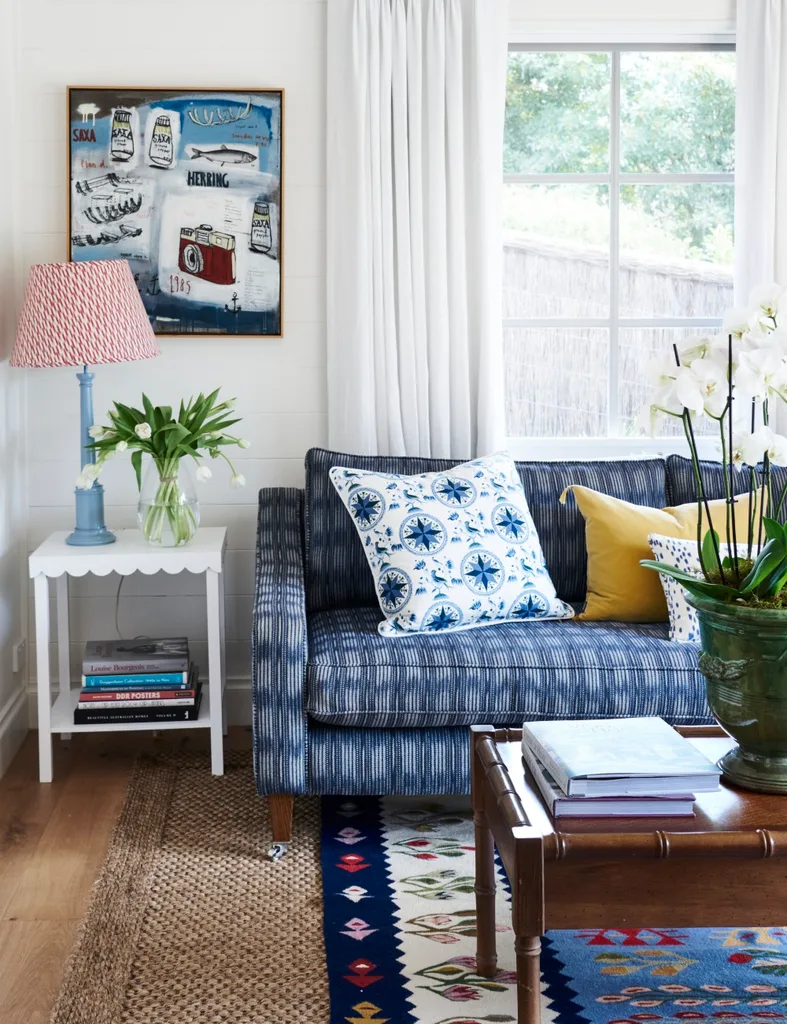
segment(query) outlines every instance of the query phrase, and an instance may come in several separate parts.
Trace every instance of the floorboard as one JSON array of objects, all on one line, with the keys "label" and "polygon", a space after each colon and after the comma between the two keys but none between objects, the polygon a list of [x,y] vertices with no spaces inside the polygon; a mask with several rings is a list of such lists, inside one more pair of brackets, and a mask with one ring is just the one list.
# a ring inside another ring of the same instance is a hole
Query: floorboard
[{"label": "floorboard", "polygon": [[[0,1023],[5,1024],[46,1024],[59,989],[62,972],[125,795],[135,756],[139,753],[175,750],[208,750],[207,730],[157,734],[81,734],[66,743],[55,739],[54,782],[48,785],[38,784],[37,735],[31,732],[0,784]],[[227,749],[251,749],[251,729],[231,728],[225,742]]]}]

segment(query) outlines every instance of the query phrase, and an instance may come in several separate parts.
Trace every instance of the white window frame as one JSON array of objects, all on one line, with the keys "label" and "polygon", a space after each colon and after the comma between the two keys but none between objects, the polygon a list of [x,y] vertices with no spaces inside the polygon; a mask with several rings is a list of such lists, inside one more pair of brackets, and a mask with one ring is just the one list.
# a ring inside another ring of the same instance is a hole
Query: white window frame
[{"label": "white window frame", "polygon": [[[620,436],[620,410],[618,380],[620,330],[635,328],[719,328],[722,322],[720,318],[689,318],[673,317],[627,318],[619,316],[620,224],[620,185],[625,184],[659,184],[734,183],[734,173],[703,172],[689,173],[621,173],[620,168],[620,59],[623,52],[735,51],[735,43],[707,39],[688,42],[601,42],[591,41],[510,43],[508,52],[605,52],[610,54],[610,142],[608,171],[599,173],[503,174],[503,184],[587,184],[606,185],[609,191],[609,316],[601,318],[565,318],[559,317],[503,318],[503,328],[603,328],[609,332],[608,416],[609,434],[604,437],[508,437],[507,446],[513,457],[527,459],[572,459],[605,458],[676,453],[687,454],[688,450],[684,438],[637,438]],[[706,457],[717,457],[711,438],[697,438],[700,454]]]}]

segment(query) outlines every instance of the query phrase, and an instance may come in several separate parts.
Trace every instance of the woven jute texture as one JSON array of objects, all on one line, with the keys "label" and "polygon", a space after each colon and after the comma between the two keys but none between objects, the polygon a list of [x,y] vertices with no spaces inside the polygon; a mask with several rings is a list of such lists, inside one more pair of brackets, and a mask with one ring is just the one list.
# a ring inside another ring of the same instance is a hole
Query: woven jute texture
[{"label": "woven jute texture", "polygon": [[319,843],[319,801],[309,798],[296,801],[293,841],[284,860],[272,864],[266,857],[270,836],[266,802],[255,794],[249,753],[229,753],[224,777],[212,777],[206,756],[176,754],[138,761],[102,868],[95,883],[86,917],[68,965],[50,1024],[323,1024],[329,1020],[329,1000],[324,951]]}]

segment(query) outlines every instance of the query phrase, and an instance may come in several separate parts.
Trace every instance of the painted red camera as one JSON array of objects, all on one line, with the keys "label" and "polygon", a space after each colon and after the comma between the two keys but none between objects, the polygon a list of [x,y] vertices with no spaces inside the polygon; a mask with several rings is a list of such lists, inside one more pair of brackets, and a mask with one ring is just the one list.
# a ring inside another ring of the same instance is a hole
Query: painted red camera
[{"label": "painted red camera", "polygon": [[181,270],[203,280],[222,285],[229,285],[235,283],[236,267],[235,238],[231,235],[213,230],[211,226],[203,224],[196,228],[181,228],[178,266]]}]

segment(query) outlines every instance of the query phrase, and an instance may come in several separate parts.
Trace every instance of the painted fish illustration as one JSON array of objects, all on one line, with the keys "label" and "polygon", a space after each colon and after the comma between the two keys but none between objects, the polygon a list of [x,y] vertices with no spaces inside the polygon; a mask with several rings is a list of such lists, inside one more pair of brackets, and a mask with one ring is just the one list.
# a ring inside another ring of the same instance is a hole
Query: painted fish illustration
[{"label": "painted fish illustration", "polygon": [[211,150],[203,150],[193,147],[191,159],[195,159],[201,157],[220,164],[222,167],[226,164],[240,164],[251,163],[256,160],[256,156],[244,150],[236,149],[229,149],[226,145],[222,145],[219,149]]}]

